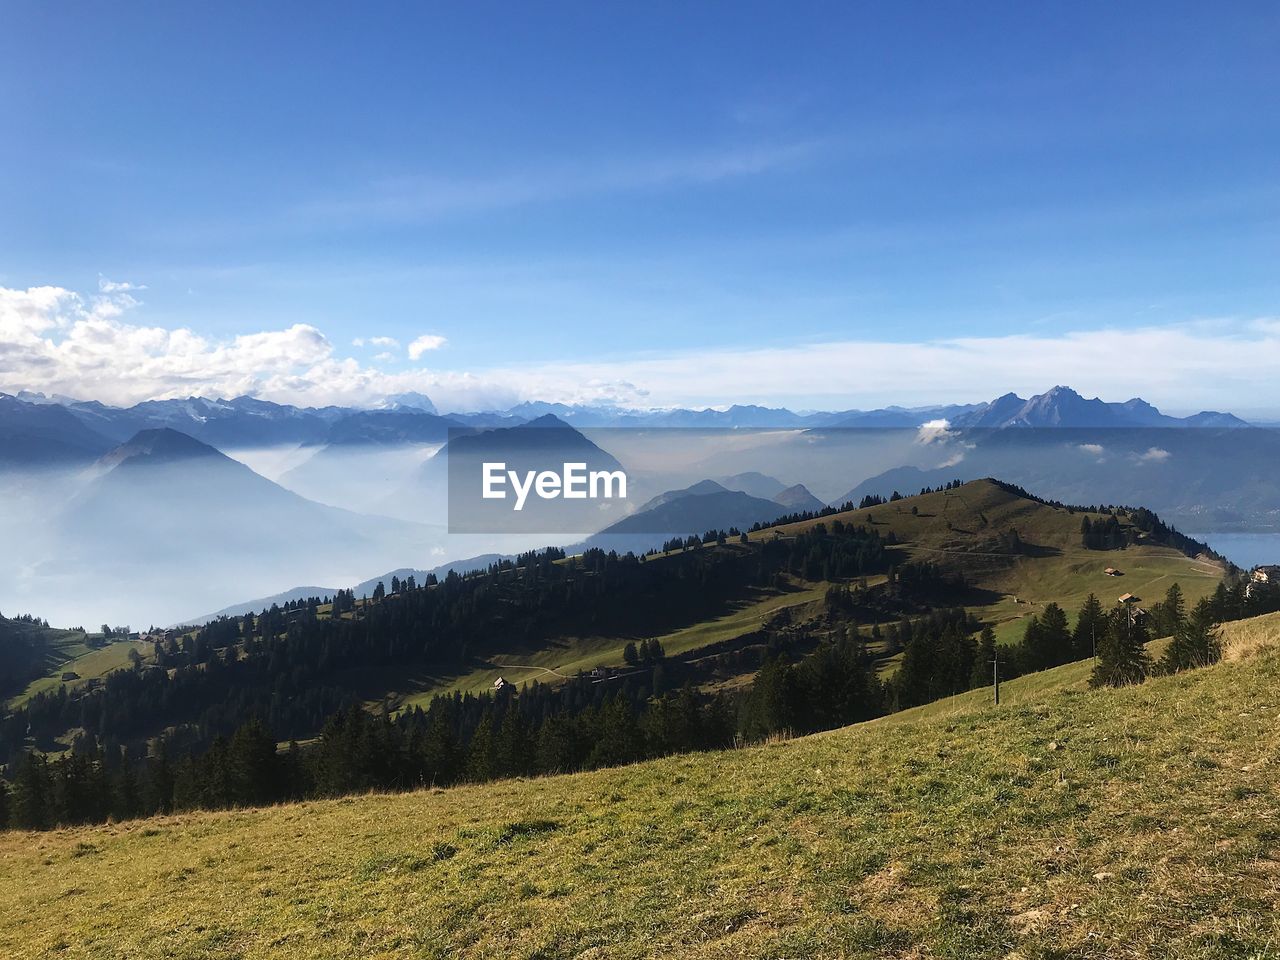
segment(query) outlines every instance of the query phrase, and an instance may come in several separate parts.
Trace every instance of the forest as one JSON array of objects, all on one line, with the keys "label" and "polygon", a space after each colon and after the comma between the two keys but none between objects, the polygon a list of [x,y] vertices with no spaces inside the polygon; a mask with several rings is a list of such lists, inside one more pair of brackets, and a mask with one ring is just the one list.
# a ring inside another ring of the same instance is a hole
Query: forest
[{"label": "forest", "polygon": [[[326,716],[314,741],[279,748],[280,731],[258,714],[202,745],[162,736],[138,755],[109,740],[87,737],[57,760],[26,752],[17,759],[11,785],[0,782],[0,825],[37,829],[191,809],[215,809],[381,790],[397,790],[591,769],[675,753],[719,749],[780,734],[789,736],[831,729],[990,684],[996,660],[1001,679],[1095,656],[1094,685],[1138,683],[1150,675],[1205,666],[1217,660],[1216,624],[1280,609],[1278,592],[1247,592],[1238,584],[1225,585],[1187,612],[1178,585],[1142,615],[1120,604],[1108,610],[1092,595],[1076,614],[1072,629],[1066,613],[1054,603],[1029,619],[1020,643],[998,649],[991,629],[956,607],[872,628],[871,636],[884,637],[903,654],[899,671],[880,681],[866,642],[838,589],[829,592],[832,632],[812,653],[795,658],[781,644],[740,696],[708,695],[689,687],[662,689],[660,649],[645,649],[652,668],[604,684],[585,674],[556,687],[538,683],[479,695],[435,696],[427,706],[378,716],[349,701]],[[1160,662],[1152,660],[1144,646],[1153,635],[1174,638]]]}]

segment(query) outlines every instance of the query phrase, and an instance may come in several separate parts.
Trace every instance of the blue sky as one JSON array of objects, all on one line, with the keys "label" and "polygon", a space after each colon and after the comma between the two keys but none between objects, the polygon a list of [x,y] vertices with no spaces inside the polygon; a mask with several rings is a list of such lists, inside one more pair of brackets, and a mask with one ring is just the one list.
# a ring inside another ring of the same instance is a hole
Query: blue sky
[{"label": "blue sky", "polygon": [[[831,407],[980,397],[1067,382],[1119,399],[1141,392],[1166,405],[1277,409],[1265,366],[1233,368],[1232,350],[1280,361],[1280,108],[1280,11],[1272,5],[1086,4],[412,4],[10,4],[0,34],[0,273],[10,313],[0,320],[0,388],[41,387],[117,400],[241,389],[295,401],[364,400],[396,388],[420,388],[473,407],[531,396],[660,404],[748,401]],[[1109,361],[1116,344],[1153,352],[1149,370]],[[147,373],[128,386],[111,380],[110,356]],[[864,368],[859,357],[913,368],[897,378]],[[838,356],[818,377],[775,371]],[[437,339],[411,359],[406,347],[423,334]],[[985,345],[952,353],[937,347],[958,340]]]}]

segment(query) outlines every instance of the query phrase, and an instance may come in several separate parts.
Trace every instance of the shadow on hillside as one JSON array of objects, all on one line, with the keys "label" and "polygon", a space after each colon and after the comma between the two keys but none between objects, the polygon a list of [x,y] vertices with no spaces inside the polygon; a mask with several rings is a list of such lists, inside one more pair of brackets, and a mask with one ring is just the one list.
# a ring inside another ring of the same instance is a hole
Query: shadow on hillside
[{"label": "shadow on hillside", "polygon": [[1022,542],[1015,555],[1040,559],[1044,558],[1059,557],[1063,555],[1061,548],[1045,545]]}]

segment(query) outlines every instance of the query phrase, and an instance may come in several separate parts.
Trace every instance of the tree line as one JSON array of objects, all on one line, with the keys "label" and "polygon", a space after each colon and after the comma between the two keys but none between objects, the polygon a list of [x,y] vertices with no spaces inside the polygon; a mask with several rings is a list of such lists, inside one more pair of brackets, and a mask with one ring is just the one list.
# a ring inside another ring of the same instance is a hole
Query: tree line
[{"label": "tree line", "polygon": [[[688,686],[672,692],[660,688],[661,645],[649,642],[636,650],[636,662],[659,665],[607,680],[583,675],[556,688],[534,682],[516,695],[510,688],[490,694],[437,696],[425,707],[375,714],[352,702],[326,719],[315,742],[278,749],[276,732],[256,716],[203,749],[179,755],[171,738],[161,738],[140,758],[92,741],[53,761],[33,752],[18,763],[11,788],[0,785],[0,824],[34,829],[184,810],[247,806],[376,790],[398,790],[590,769],[656,757],[844,726],[990,684],[996,659],[1003,679],[1097,655],[1090,682],[1096,686],[1134,684],[1157,672],[1173,672],[1209,665],[1221,657],[1219,622],[1257,613],[1260,601],[1275,605],[1276,597],[1248,597],[1238,584],[1226,585],[1188,611],[1177,584],[1147,613],[1122,604],[1108,610],[1092,594],[1076,614],[1074,626],[1057,603],[1029,618],[1019,644],[998,648],[991,625],[982,625],[961,608],[938,610],[916,618],[871,627],[868,637],[843,616],[839,587],[830,594],[831,633],[811,654],[795,660],[783,651],[767,659],[746,692],[736,699],[702,694]],[[899,670],[881,682],[867,639],[902,653]],[[1154,662],[1144,646],[1153,634],[1173,637],[1160,662]]]},{"label": "tree line", "polygon": [[0,762],[11,767],[26,750],[27,739],[47,745],[74,728],[100,743],[140,757],[158,730],[172,728],[175,745],[183,750],[210,745],[216,736],[230,736],[246,716],[257,717],[283,740],[315,737],[327,719],[355,701],[349,678],[351,670],[395,672],[423,666],[459,669],[490,652],[497,637],[505,646],[539,647],[549,636],[655,635],[723,613],[728,604],[754,587],[775,585],[781,576],[852,578],[888,570],[887,542],[874,531],[837,520],[788,537],[764,538],[743,548],[692,550],[657,559],[592,550],[574,558],[555,548],[501,561],[472,576],[449,575],[420,585],[405,583],[378,602],[358,603],[346,592],[337,595],[327,615],[316,602],[301,602],[241,617],[220,618],[194,631],[157,643],[151,664],[109,674],[96,690],[58,688],[37,695],[0,721]]}]

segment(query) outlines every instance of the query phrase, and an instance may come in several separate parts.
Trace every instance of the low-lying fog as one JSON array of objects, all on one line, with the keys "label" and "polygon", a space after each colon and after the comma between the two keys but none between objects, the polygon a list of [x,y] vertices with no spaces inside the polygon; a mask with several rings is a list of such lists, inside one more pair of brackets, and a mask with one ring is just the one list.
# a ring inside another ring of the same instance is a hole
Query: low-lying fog
[{"label": "low-lying fog", "polygon": [[[60,625],[165,625],[300,586],[341,589],[398,568],[428,569],[467,557],[576,542],[619,516],[601,513],[597,528],[559,535],[448,534],[444,473],[426,467],[440,445],[280,447],[224,450],[229,458],[96,465],[90,468],[9,472],[0,477],[0,613],[34,613]],[[628,511],[654,495],[704,480],[758,469],[788,485],[803,482],[823,500],[839,496],[858,480],[902,460],[912,438],[891,430],[863,440],[858,452],[811,443],[801,431],[585,431],[626,467],[631,486]]]},{"label": "low-lying fog", "polygon": [[[221,456],[208,449],[101,462],[90,468],[0,472],[0,613],[33,613],[59,625],[165,625],[301,586],[343,589],[400,568],[425,570],[474,556],[577,543],[662,493],[710,479],[756,496],[772,497],[737,475],[751,474],[774,490],[802,483],[814,497],[802,501],[830,503],[980,476],[997,476],[1064,502],[1145,504],[1186,530],[1276,530],[1280,486],[1280,444],[1273,430],[1003,430],[994,434],[956,433],[937,423],[917,430],[794,430],[586,429],[582,433],[626,469],[630,490],[625,504],[603,505],[584,528],[566,532],[448,534],[447,459],[439,445],[344,445],[234,449]],[[703,533],[692,510],[671,534]],[[619,549],[639,548],[647,534],[616,541]]]}]

